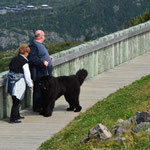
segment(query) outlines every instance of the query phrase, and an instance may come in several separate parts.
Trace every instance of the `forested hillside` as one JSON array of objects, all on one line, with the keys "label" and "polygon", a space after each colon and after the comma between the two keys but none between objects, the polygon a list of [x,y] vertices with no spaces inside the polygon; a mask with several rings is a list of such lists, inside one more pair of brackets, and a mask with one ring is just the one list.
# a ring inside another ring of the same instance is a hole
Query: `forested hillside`
[{"label": "forested hillside", "polygon": [[0,0],[0,7],[4,8],[11,5],[23,6],[30,5],[38,6],[44,4],[46,4],[52,7],[52,9],[36,9],[26,10],[18,12],[9,12],[4,14],[0,14],[0,39],[1,43],[0,46],[0,50],[6,50],[14,48],[23,43],[28,43],[33,37],[33,33],[38,29],[43,29],[46,33],[47,41],[75,41],[92,40],[118,30],[123,26],[125,22],[139,15],[144,13],[146,11],[150,11],[150,0],[41,0],[12,0],[14,1],[8,0]]}]

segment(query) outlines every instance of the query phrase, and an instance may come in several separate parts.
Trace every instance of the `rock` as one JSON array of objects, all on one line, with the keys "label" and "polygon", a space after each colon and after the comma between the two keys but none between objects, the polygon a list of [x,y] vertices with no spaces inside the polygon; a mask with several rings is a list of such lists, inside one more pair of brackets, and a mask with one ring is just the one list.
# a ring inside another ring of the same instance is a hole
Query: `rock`
[{"label": "rock", "polygon": [[137,112],[136,115],[137,117],[136,121],[139,125],[141,122],[150,122],[150,112],[148,111],[144,111],[140,112]]},{"label": "rock", "polygon": [[114,135],[116,136],[120,136],[127,131],[126,130],[124,127],[120,126],[119,126],[115,128]]},{"label": "rock", "polygon": [[117,124],[113,127],[115,128],[111,130],[111,133],[114,134],[115,138],[121,135],[127,131],[130,127],[132,123],[130,122],[132,121],[119,119],[116,123]]},{"label": "rock", "polygon": [[145,132],[146,134],[150,134],[150,128],[148,128]]},{"label": "rock", "polygon": [[131,124],[132,124],[131,121],[127,120],[126,120],[119,125],[126,129],[130,128]]},{"label": "rock", "polygon": [[135,126],[132,130],[132,131],[137,133],[141,130],[146,131],[149,127],[150,129],[150,122],[141,122],[141,123]]},{"label": "rock", "polygon": [[84,139],[79,142],[81,143],[87,143],[90,139],[91,138],[88,137],[84,138]]},{"label": "rock", "polygon": [[107,127],[101,124],[97,124],[96,126],[91,129],[90,130],[88,134],[88,136],[91,140],[91,138],[96,138],[100,140],[105,140],[112,137],[112,136],[111,132],[107,129]]},{"label": "rock", "polygon": [[125,120],[121,119],[118,119],[116,123],[117,124],[119,124],[123,122]]},{"label": "rock", "polygon": [[[90,139],[95,138],[101,141],[105,140],[109,138],[112,140],[118,140],[116,141],[120,144],[123,144],[123,141],[126,140],[124,137],[121,137],[122,134],[129,131],[133,134],[140,132],[138,131],[143,131],[147,134],[150,134],[150,110],[148,111],[137,112],[136,115],[126,120],[120,119],[117,121],[114,127],[111,131],[111,133],[107,128],[107,127],[101,124],[98,124],[94,127],[88,132],[88,137],[83,139],[81,142],[81,143],[85,143],[89,141]],[[114,135],[112,139],[111,137],[112,137],[112,133]],[[132,130],[131,129],[131,127],[133,127]]]},{"label": "rock", "polygon": [[127,120],[131,123],[138,123],[136,122],[137,116],[136,115],[132,117]]}]

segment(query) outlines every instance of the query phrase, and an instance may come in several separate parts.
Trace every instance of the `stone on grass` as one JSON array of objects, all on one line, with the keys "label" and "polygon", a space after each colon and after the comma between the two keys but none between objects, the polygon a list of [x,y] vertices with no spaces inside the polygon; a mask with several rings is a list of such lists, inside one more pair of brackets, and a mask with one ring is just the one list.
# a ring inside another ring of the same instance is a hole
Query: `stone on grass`
[{"label": "stone on grass", "polygon": [[107,129],[107,127],[101,124],[97,124],[96,126],[90,129],[88,133],[88,137],[84,138],[81,142],[80,140],[80,143],[85,143],[89,141],[89,140],[95,138],[93,139],[97,139],[101,141],[105,140],[112,137],[112,136],[111,132]]},{"label": "stone on grass", "polygon": [[132,130],[133,131],[136,133],[138,133],[140,131],[145,131],[149,129],[150,127],[150,122],[141,122],[141,123],[135,126]]},{"label": "stone on grass", "polygon": [[141,112],[137,112],[136,114],[137,118],[136,121],[139,125],[141,122],[150,122],[150,111],[143,111]]},{"label": "stone on grass", "polygon": [[90,130],[88,134],[88,137],[91,138],[96,138],[100,140],[105,140],[112,137],[112,136],[111,132],[107,129],[107,127],[101,124],[97,124],[96,126],[91,129]]}]

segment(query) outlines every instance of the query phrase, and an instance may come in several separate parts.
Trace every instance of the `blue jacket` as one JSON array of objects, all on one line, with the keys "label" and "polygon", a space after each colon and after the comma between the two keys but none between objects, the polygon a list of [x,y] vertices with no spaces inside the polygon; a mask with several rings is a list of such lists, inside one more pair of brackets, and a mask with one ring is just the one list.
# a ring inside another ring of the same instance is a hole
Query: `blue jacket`
[{"label": "blue jacket", "polygon": [[6,92],[13,96],[15,96],[20,100],[22,100],[24,97],[26,86],[26,84],[24,78],[24,74],[20,73],[12,72],[14,71],[9,71],[7,80],[6,85]]},{"label": "blue jacket", "polygon": [[[30,70],[31,72],[31,77],[33,81],[39,80],[38,79],[42,76],[47,75],[51,75],[53,67],[51,59],[47,50],[43,44],[36,41],[34,41],[29,45],[30,49],[30,52],[28,57]],[[45,61],[49,61],[49,65],[47,67],[42,63]]]}]

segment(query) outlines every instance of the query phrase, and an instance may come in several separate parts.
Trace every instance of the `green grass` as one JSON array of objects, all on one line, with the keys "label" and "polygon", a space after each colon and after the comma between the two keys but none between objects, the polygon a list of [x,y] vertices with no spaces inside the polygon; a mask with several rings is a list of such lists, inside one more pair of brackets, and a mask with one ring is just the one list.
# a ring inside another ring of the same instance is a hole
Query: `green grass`
[{"label": "green grass", "polygon": [[11,50],[7,51],[0,51],[0,72],[7,71],[8,70],[9,64],[12,58],[17,55],[17,51],[15,50]]},{"label": "green grass", "polygon": [[99,102],[89,109],[84,113],[80,113],[80,115],[73,120],[68,126],[55,135],[49,140],[43,143],[39,149],[42,150],[103,150],[140,150],[146,150],[150,149],[150,135],[145,135],[144,133],[136,134],[130,133],[126,133],[124,136],[126,139],[123,144],[118,144],[117,141],[112,141],[108,140],[104,142],[100,142],[96,140],[92,140],[87,143],[81,144],[80,141],[88,135],[88,131],[97,124],[101,123],[108,127],[108,129],[112,129],[114,125],[118,119],[122,119],[126,120],[132,116],[138,111],[149,110],[150,108],[150,75],[148,75],[130,85],[123,88],[110,95],[106,98]]}]

